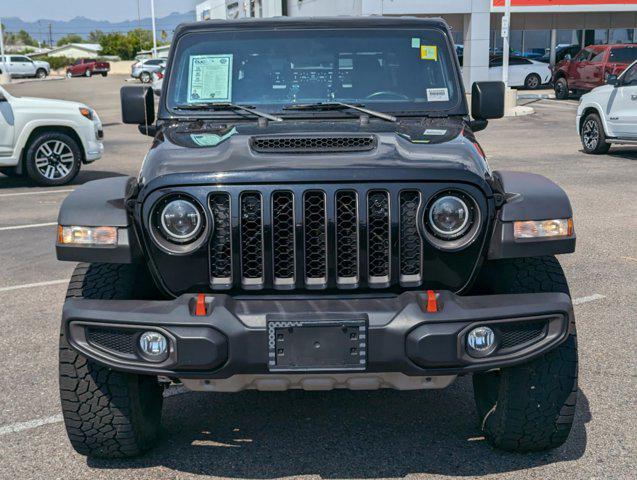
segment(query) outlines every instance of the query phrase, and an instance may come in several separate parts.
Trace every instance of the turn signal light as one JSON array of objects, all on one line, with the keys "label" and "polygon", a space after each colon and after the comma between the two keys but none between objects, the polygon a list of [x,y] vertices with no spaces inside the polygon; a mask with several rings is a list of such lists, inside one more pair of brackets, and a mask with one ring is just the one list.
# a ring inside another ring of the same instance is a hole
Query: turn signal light
[{"label": "turn signal light", "polygon": [[99,246],[117,246],[117,227],[109,227],[105,226],[95,227],[71,226],[66,226],[58,225],[58,243],[64,245],[82,245],[86,246],[90,245]]},{"label": "turn signal light", "polygon": [[573,224],[572,217],[568,219],[554,219],[538,221],[518,221],[514,222],[514,235],[515,239],[568,237],[573,236]]}]

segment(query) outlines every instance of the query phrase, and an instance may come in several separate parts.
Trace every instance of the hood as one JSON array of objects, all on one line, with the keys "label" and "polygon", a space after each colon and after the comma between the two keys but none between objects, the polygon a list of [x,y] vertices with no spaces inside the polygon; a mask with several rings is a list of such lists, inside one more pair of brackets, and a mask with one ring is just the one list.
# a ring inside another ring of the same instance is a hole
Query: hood
[{"label": "hood", "polygon": [[607,84],[600,86],[593,89],[589,92],[585,94],[580,98],[580,102],[584,99],[589,98],[594,95],[597,94],[606,94],[614,90],[615,86]]},{"label": "hood", "polygon": [[72,109],[75,113],[79,108],[89,108],[82,103],[63,100],[52,99],[31,97],[12,97],[12,106],[16,108],[43,109],[64,110],[68,111]]},{"label": "hood", "polygon": [[[402,120],[397,123],[374,120],[363,126],[359,120],[287,120],[283,122],[269,122],[267,126],[259,126],[257,122],[223,125],[199,121],[165,126],[158,135],[143,164],[139,180],[142,187],[157,188],[161,186],[198,183],[251,183],[260,182],[283,183],[343,181],[429,180],[437,179],[464,180],[479,184],[491,177],[488,165],[472,135],[460,117]],[[311,153],[257,152],[251,147],[251,140],[260,136],[300,137],[317,135],[326,136],[371,135],[376,145],[367,151],[315,152]]]}]

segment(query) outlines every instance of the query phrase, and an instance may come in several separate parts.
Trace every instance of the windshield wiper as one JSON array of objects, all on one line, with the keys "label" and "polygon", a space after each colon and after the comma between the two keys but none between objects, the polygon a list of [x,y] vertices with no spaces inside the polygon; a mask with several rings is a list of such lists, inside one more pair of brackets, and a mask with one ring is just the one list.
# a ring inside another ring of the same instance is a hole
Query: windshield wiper
[{"label": "windshield wiper", "polygon": [[207,103],[202,103],[178,105],[172,108],[179,110],[224,110],[228,111],[233,110],[239,110],[247,112],[260,117],[266,118],[270,120],[279,122],[283,121],[283,118],[256,110],[250,106],[231,103],[220,103],[211,102]]},{"label": "windshield wiper", "polygon": [[317,102],[319,103],[301,104],[292,104],[282,108],[285,110],[328,110],[349,109],[353,109],[372,116],[392,122],[396,122],[397,118],[392,115],[364,108],[364,105],[358,104],[350,104],[342,102]]}]

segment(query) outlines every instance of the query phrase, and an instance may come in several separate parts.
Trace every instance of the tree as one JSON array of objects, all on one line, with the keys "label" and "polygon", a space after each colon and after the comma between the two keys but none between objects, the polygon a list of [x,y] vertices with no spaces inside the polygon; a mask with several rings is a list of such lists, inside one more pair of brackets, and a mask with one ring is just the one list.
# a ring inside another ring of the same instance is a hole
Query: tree
[{"label": "tree", "polygon": [[152,48],[152,35],[151,31],[137,28],[126,33],[114,32],[103,35],[100,41],[102,55],[112,55],[117,56],[124,60],[132,60],[140,50],[148,50]]},{"label": "tree", "polygon": [[102,40],[105,35],[106,34],[102,31],[98,29],[90,32],[88,38],[89,42],[94,43],[101,43]]},{"label": "tree", "polygon": [[68,34],[68,35],[61,37],[57,42],[57,46],[61,46],[73,43],[83,43],[83,37],[77,34]]}]

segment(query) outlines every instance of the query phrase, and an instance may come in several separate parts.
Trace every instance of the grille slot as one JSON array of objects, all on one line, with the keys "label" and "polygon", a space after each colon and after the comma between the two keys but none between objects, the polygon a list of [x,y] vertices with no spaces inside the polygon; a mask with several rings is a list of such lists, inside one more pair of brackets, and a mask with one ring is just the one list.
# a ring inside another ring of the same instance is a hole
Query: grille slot
[{"label": "grille slot", "polygon": [[210,207],[214,220],[214,229],[211,239],[210,252],[211,284],[219,288],[229,288],[232,284],[232,247],[230,197],[228,193],[216,193],[211,195],[210,200]]},{"label": "grille slot", "polygon": [[117,353],[125,355],[135,355],[135,331],[126,331],[114,329],[100,328],[91,327],[86,329],[86,337],[89,343],[97,347]]},{"label": "grille slot", "polygon": [[305,271],[305,280],[307,288],[325,288],[327,284],[327,221],[326,198],[325,192],[321,191],[309,191],[304,194],[303,204],[304,212],[304,249]]},{"label": "grille slot", "polygon": [[500,348],[503,349],[517,347],[540,339],[544,336],[546,327],[546,322],[537,321],[535,322],[531,322],[503,325],[498,327],[501,334],[501,339]]},{"label": "grille slot", "polygon": [[279,288],[294,288],[295,280],[295,222],[294,197],[292,192],[284,191],[276,191],[272,197],[272,245],[274,285]]},{"label": "grille slot", "polygon": [[243,287],[247,289],[257,289],[263,287],[264,281],[263,228],[262,198],[260,193],[256,192],[244,192],[241,196],[240,226],[241,240],[241,261],[242,277],[241,279]]},{"label": "grille slot", "polygon": [[400,192],[400,225],[399,229],[400,237],[400,284],[407,286],[416,286],[420,284],[422,279],[422,255],[423,243],[418,230],[417,221],[417,215],[421,200],[419,191],[414,190]]},{"label": "grille slot", "polygon": [[345,135],[341,136],[308,136],[304,137],[292,136],[266,136],[252,137],[250,141],[252,149],[257,152],[264,153],[272,152],[283,153],[303,153],[326,152],[344,152],[367,151],[374,149],[376,145],[376,138],[372,135]]},{"label": "grille slot", "polygon": [[335,224],[337,285],[347,288],[355,288],[359,282],[359,230],[358,199],[355,191],[340,191],[336,193],[336,220]]},{"label": "grille slot", "polygon": [[390,220],[390,205],[389,194],[385,191],[376,190],[369,192],[367,205],[368,229],[368,260],[369,282],[370,286],[380,288],[388,286],[390,282],[391,245]]}]

